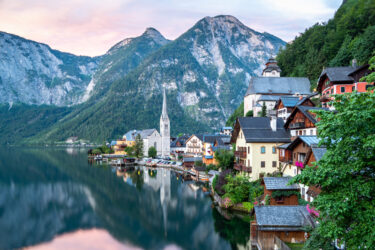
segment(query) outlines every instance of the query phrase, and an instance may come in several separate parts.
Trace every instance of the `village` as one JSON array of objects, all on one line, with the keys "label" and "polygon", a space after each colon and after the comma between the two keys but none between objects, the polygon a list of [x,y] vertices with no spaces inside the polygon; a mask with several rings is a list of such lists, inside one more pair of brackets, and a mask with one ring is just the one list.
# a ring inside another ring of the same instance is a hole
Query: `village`
[{"label": "village", "polygon": [[[232,126],[226,126],[216,133],[182,134],[176,137],[171,137],[170,132],[171,124],[168,116],[166,90],[163,90],[163,103],[159,129],[131,130],[125,133],[122,138],[113,140],[105,146],[89,151],[89,157],[97,161],[106,161],[120,169],[138,164],[158,168],[170,168],[196,181],[209,184],[214,203],[222,209],[248,213],[253,215],[250,225],[251,229],[251,244],[256,249],[288,249],[292,246],[301,246],[309,238],[311,230],[316,226],[319,211],[309,204],[321,193],[321,187],[314,185],[310,186],[291,182],[292,178],[301,174],[305,168],[311,166],[318,167],[320,161],[327,152],[327,148],[321,145],[317,124],[321,120],[317,115],[318,111],[336,112],[331,103],[337,95],[354,92],[363,93],[373,87],[374,83],[370,84],[360,79],[372,72],[367,64],[359,66],[354,58],[351,66],[326,68],[323,69],[317,83],[317,88],[312,90],[308,78],[300,77],[280,77],[281,71],[274,58],[270,58],[266,64],[261,76],[251,78],[244,100],[244,115],[237,118]],[[336,239],[335,245],[336,249],[343,249],[344,245]]]}]

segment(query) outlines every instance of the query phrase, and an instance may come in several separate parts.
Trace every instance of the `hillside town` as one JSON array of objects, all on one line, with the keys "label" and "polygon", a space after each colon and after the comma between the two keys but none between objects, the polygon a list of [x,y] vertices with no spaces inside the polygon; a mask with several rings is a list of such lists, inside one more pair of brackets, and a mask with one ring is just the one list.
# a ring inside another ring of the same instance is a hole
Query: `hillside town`
[{"label": "hillside town", "polygon": [[[327,68],[323,69],[317,83],[317,89],[312,90],[308,79],[301,77],[280,77],[281,70],[274,58],[270,58],[266,64],[261,76],[252,77],[244,98],[244,115],[236,119],[232,126],[226,126],[216,133],[182,134],[174,138],[170,136],[170,129],[172,125],[168,119],[166,89],[163,90],[163,103],[160,121],[160,130],[153,128],[142,130],[131,130],[125,133],[121,139],[113,140],[107,145],[112,151],[102,156],[114,159],[124,159],[123,162],[111,161],[120,166],[132,162],[152,167],[171,168],[196,181],[209,183],[214,203],[223,209],[253,214],[251,225],[251,246],[260,249],[271,249],[275,246],[279,249],[291,249],[287,246],[303,244],[310,236],[310,232],[306,228],[316,228],[319,211],[309,204],[321,193],[321,187],[317,185],[307,185],[290,181],[294,177],[298,176],[308,167],[320,167],[316,164],[326,155],[327,148],[320,143],[321,139],[317,125],[321,119],[316,115],[320,111],[336,113],[332,101],[338,95],[355,92],[363,93],[375,86],[360,79],[372,72],[367,65],[358,66],[354,59],[351,66]],[[247,194],[243,197],[228,189],[229,184],[247,189]],[[338,239],[334,242],[336,249],[345,249],[344,245]],[[141,148],[139,153],[133,152],[138,144]],[[94,151],[89,152],[93,155],[100,153]]]}]

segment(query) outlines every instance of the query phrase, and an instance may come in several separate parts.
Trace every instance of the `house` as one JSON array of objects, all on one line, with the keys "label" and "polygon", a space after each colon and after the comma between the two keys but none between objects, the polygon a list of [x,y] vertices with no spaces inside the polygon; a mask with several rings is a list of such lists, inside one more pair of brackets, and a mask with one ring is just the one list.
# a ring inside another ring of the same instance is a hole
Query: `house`
[{"label": "house", "polygon": [[315,227],[314,220],[307,210],[306,206],[254,206],[255,214],[254,221],[251,222],[251,243],[259,248],[257,249],[274,249],[275,238],[288,243],[302,243],[306,241],[307,237],[307,233],[304,232],[304,228],[308,226]]},{"label": "house", "polygon": [[261,182],[264,187],[264,197],[268,196],[270,200],[269,205],[273,206],[276,205],[298,205],[298,196],[300,189],[298,184],[287,185],[292,178],[293,177],[264,177]]},{"label": "house", "polygon": [[[299,136],[285,148],[279,148],[279,156],[280,166],[282,170],[284,176],[295,176],[301,173],[305,167],[307,165],[311,166],[313,162],[319,161],[326,151],[326,149],[318,146],[320,139],[315,136]],[[316,188],[303,185],[300,185],[300,189],[301,197],[307,201],[312,201],[317,194],[320,193]],[[313,190],[311,194],[308,193],[309,189]],[[282,154],[287,155],[287,156],[281,157]]]},{"label": "house", "polygon": [[287,119],[295,107],[300,105],[303,106],[309,106],[314,107],[315,105],[310,99],[309,97],[295,96],[281,96],[278,100],[275,105],[275,109],[277,112],[277,117],[283,118],[283,119],[285,123]]},{"label": "house", "polygon": [[194,166],[195,162],[197,162],[202,161],[202,157],[184,157],[183,160],[183,167],[186,168],[190,168]]},{"label": "house", "polygon": [[290,115],[287,119],[284,126],[285,128],[290,130],[292,138],[292,140],[299,135],[317,135],[316,125],[315,125],[318,121],[316,117],[316,115],[313,111],[324,110],[328,110],[329,109],[325,108],[306,106],[296,106],[293,110]]},{"label": "house", "polygon": [[237,118],[231,139],[231,143],[235,143],[236,147],[235,151],[236,163],[234,167],[237,170],[248,174],[251,180],[256,180],[268,173],[278,172],[278,159],[277,146],[290,142],[290,134],[288,130],[283,127],[284,123],[282,118],[277,118],[275,113],[271,111],[271,117],[245,117]]},{"label": "house", "polygon": [[222,135],[224,135],[231,136],[231,135],[233,128],[228,126],[224,126],[226,127],[222,127],[220,133]]},{"label": "house", "polygon": [[[276,67],[278,68],[276,61],[272,61],[270,65],[268,61],[265,68],[261,77],[252,77],[249,84],[247,91],[244,98],[244,117],[251,110],[253,111],[254,117],[259,116],[258,113],[262,111],[262,106],[265,105],[267,111],[272,110],[277,102],[281,96],[301,96],[305,97],[311,94],[310,87],[310,82],[308,78],[300,77],[279,77],[281,76],[275,72],[277,72]],[[276,74],[273,75],[272,71]]]},{"label": "house", "polygon": [[141,135],[140,136],[143,142],[143,151],[144,156],[148,156],[148,151],[150,147],[155,147],[156,151],[157,149],[157,154],[160,155],[162,154],[161,147],[161,140],[162,138],[159,133],[156,129],[146,129],[144,130],[132,130],[128,132],[123,136],[123,140],[127,146],[134,146],[137,135]]},{"label": "house", "polygon": [[[304,162],[304,166],[311,166],[315,162],[319,162],[326,152],[328,150],[324,147],[320,147],[316,145],[313,145],[309,150],[307,153],[306,158]],[[321,191],[320,187],[316,186],[309,186],[305,194],[307,194],[301,197],[309,202],[312,202]]]},{"label": "house", "polygon": [[332,67],[324,68],[318,80],[317,90],[321,95],[321,101],[323,107],[329,107],[329,102],[333,99],[331,95],[335,94],[339,94],[350,93],[354,91],[361,92],[366,92],[368,88],[373,87],[374,83],[370,84],[366,82],[362,82],[360,79],[370,73],[369,65],[357,66],[356,60],[354,58],[351,66],[337,67]]},{"label": "house", "polygon": [[66,143],[71,144],[72,144],[78,141],[78,137],[76,136],[71,137],[67,138]]},{"label": "house", "polygon": [[216,165],[217,163],[214,156],[216,151],[222,149],[226,150],[230,150],[230,145],[229,147],[228,142],[230,142],[230,136],[222,135],[204,135],[203,138],[203,153],[202,157],[203,163],[207,165],[212,164]]},{"label": "house", "polygon": [[186,141],[186,154],[195,156],[202,155],[203,151],[203,134],[194,134],[191,136]]},{"label": "house", "polygon": [[118,141],[117,139],[112,147],[113,151],[114,149],[114,154],[117,155],[124,155],[126,154],[125,149],[127,146],[126,140],[122,139],[118,139]]},{"label": "house", "polygon": [[191,138],[190,137],[189,135],[182,135],[171,142],[170,147],[172,155],[173,154],[185,154],[187,150],[186,143],[187,139]]}]

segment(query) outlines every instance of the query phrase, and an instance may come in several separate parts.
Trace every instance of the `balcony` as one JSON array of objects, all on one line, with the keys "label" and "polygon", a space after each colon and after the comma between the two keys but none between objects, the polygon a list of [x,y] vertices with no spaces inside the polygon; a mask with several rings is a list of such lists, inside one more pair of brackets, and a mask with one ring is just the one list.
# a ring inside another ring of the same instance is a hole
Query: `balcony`
[{"label": "balcony", "polygon": [[250,167],[246,167],[245,165],[241,164],[235,164],[234,167],[234,169],[241,172],[252,173],[252,168]]},{"label": "balcony", "polygon": [[294,123],[291,123],[289,126],[290,129],[294,129],[305,128],[305,123],[303,122],[298,122]]},{"label": "balcony", "polygon": [[247,156],[247,152],[245,151],[235,151],[234,153],[236,157],[242,158],[246,158]]}]

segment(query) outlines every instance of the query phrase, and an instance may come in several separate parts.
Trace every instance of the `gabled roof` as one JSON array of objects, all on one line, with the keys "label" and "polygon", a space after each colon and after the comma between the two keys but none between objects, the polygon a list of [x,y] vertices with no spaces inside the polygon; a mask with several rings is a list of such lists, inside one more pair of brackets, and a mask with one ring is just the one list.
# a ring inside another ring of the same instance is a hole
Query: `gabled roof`
[{"label": "gabled roof", "polygon": [[283,231],[286,229],[290,231],[300,231],[304,227],[312,224],[312,220],[305,206],[255,206],[254,208],[255,210],[256,222],[258,226],[258,230],[267,231]]},{"label": "gabled roof", "polygon": [[[175,140],[171,142],[170,147],[185,147],[186,145],[187,138],[188,139],[191,137],[188,135],[183,135],[179,137],[175,139]],[[182,145],[181,146],[177,146],[177,142],[178,142]]]},{"label": "gabled roof", "polygon": [[210,143],[214,144],[216,140],[217,141],[220,143],[224,144],[224,141],[228,140],[228,137],[230,141],[230,136],[226,135],[204,135],[203,138],[203,142]]},{"label": "gabled roof", "polygon": [[252,94],[297,94],[295,93],[304,94],[311,94],[310,87],[310,82],[308,78],[300,77],[253,77],[251,79],[245,96]]},{"label": "gabled roof", "polygon": [[[274,142],[283,143],[290,142],[290,132],[283,127],[284,122],[282,118],[277,118],[277,125],[276,131],[272,131],[270,124],[270,117],[242,117],[237,119],[236,126],[238,122],[239,129],[242,129],[245,137],[246,142]],[[232,135],[232,143],[238,135],[238,131]]]},{"label": "gabled roof", "polygon": [[196,137],[201,141],[203,142],[203,138],[205,134],[193,134],[186,140],[185,144],[186,143],[195,136]]},{"label": "gabled roof", "polygon": [[276,95],[261,95],[259,99],[257,101],[258,103],[262,101],[273,101],[277,102],[280,98],[280,96]]},{"label": "gabled roof", "polygon": [[316,162],[317,161],[318,161],[323,157],[327,150],[325,147],[320,147],[314,146],[310,149],[312,149],[312,153],[314,154]]},{"label": "gabled roof", "polygon": [[353,79],[349,74],[356,70],[359,67],[345,66],[343,67],[329,67],[324,69],[321,74],[320,77],[327,75],[330,81],[353,81]]},{"label": "gabled roof", "polygon": [[155,131],[158,131],[155,129],[145,129],[147,130],[142,130],[138,132],[143,140],[144,139],[145,139],[149,136]]},{"label": "gabled roof", "polygon": [[142,139],[146,139],[149,136],[155,131],[158,133],[156,129],[146,129],[144,130],[131,130],[126,133],[123,137],[125,137],[127,141],[135,141],[136,136],[137,136],[139,133]]},{"label": "gabled roof", "polygon": [[316,146],[319,144],[320,140],[317,136],[304,136],[300,135],[300,136],[293,140],[288,147],[289,151],[290,150],[296,147],[299,143],[303,142],[309,146],[309,147]]},{"label": "gabled roof", "polygon": [[317,110],[324,110],[329,111],[329,109],[327,108],[318,107],[304,106],[299,105],[295,107],[286,121],[284,127],[287,128],[288,128],[290,123],[294,118],[295,114],[299,111],[303,113],[307,119],[309,119],[314,125],[317,121],[314,115],[310,112],[312,111]]},{"label": "gabled roof", "polygon": [[264,177],[263,180],[267,190],[294,190],[299,189],[299,185],[296,184],[288,185],[289,181],[293,178],[291,177]]}]

